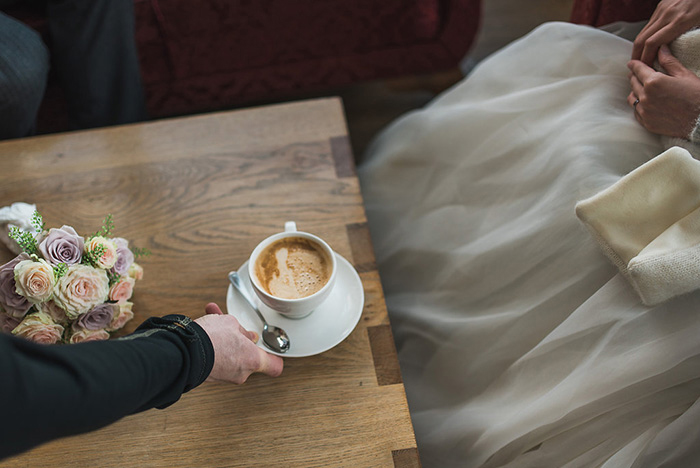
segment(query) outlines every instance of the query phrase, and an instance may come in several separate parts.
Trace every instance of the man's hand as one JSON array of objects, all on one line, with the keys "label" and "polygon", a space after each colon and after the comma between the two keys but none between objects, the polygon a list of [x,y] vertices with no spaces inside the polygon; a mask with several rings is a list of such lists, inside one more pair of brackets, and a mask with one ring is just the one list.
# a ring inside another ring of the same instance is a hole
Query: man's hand
[{"label": "man's hand", "polygon": [[696,26],[700,26],[700,0],[661,0],[649,21],[635,39],[632,56],[632,60],[640,60],[651,67],[661,46],[670,44],[676,38]]},{"label": "man's hand", "polygon": [[672,55],[668,47],[664,45],[659,50],[658,59],[660,64],[668,74],[658,72],[639,60],[632,60],[627,64],[631,72],[629,76],[632,90],[627,99],[629,104],[635,109],[635,116],[641,125],[653,133],[674,137],[687,138],[693,129],[700,113],[700,79],[692,72],[686,68]]},{"label": "man's hand", "polygon": [[252,373],[259,372],[275,377],[281,375],[283,368],[283,360],[279,357],[265,352],[255,344],[259,338],[257,333],[245,330],[234,316],[224,314],[216,304],[210,303],[205,307],[206,315],[195,320],[207,333],[214,347],[215,359],[214,365],[208,380],[220,380],[243,384]]}]

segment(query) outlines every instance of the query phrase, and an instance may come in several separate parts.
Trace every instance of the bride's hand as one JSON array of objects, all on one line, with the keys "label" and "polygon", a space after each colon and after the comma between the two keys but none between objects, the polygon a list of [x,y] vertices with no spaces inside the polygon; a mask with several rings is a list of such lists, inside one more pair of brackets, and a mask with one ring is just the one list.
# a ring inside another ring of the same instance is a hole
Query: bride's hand
[{"label": "bride's hand", "polygon": [[632,90],[628,97],[628,103],[635,109],[635,117],[643,127],[654,133],[667,136],[687,138],[694,128],[700,112],[700,79],[692,72],[683,66],[671,53],[668,47],[664,45],[659,49],[658,60],[668,74],[658,72],[639,60],[632,60],[627,64],[631,72],[630,79]]},{"label": "bride's hand", "polygon": [[642,30],[635,39],[632,56],[632,60],[640,60],[651,67],[661,45],[668,44],[682,34],[696,26],[700,26],[700,0],[661,0],[646,26]]}]

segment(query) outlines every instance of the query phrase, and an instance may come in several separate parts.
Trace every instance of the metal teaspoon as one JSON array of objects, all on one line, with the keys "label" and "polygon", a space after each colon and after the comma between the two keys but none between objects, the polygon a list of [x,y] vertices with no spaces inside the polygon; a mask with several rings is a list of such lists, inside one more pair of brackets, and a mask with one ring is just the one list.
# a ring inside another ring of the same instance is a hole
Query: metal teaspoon
[{"label": "metal teaspoon", "polygon": [[290,347],[290,341],[285,331],[278,327],[269,325],[258,308],[249,296],[241,283],[240,277],[236,271],[231,271],[228,276],[231,283],[238,292],[255,312],[256,312],[263,324],[262,337],[264,344],[274,351],[280,353],[284,353],[288,351]]}]

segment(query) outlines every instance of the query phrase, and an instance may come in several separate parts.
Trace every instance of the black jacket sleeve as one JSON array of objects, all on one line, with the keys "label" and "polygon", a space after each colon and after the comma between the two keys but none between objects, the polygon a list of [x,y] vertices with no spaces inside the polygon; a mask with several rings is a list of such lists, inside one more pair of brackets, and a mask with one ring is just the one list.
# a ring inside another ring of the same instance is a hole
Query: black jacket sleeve
[{"label": "black jacket sleeve", "polygon": [[41,345],[16,337],[0,334],[0,396],[2,419],[0,426],[0,459],[52,439],[85,432],[105,426],[127,415],[154,407],[163,408],[177,401],[182,394],[202,383],[211,371],[214,359],[213,347],[205,331],[187,316],[169,315],[165,317],[148,319],[132,334],[119,339],[70,345]]}]

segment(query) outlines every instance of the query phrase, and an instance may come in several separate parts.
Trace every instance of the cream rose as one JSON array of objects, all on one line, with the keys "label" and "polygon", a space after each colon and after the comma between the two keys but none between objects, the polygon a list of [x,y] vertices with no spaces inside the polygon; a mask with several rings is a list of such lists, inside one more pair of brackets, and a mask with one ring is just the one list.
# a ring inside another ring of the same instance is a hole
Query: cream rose
[{"label": "cream rose", "polygon": [[74,320],[80,315],[85,313],[98,304],[104,302],[107,298],[109,290],[109,283],[106,271],[79,264],[80,265],[71,265],[65,275],[59,279],[54,289],[54,302],[65,311],[69,319]]},{"label": "cream rose", "polygon": [[70,338],[69,342],[72,344],[84,342],[95,341],[101,341],[109,339],[109,333],[103,329],[97,330],[90,330],[74,326],[72,328],[73,333]]},{"label": "cream rose", "polygon": [[122,303],[119,303],[119,313],[114,316],[110,324],[106,329],[108,331],[115,331],[123,328],[125,324],[131,320],[134,316],[132,309],[133,303],[126,301]]},{"label": "cream rose", "polygon": [[37,309],[41,312],[48,314],[55,322],[64,326],[68,324],[70,320],[68,318],[65,311],[61,307],[56,304],[54,300],[50,300],[43,303],[37,304]]},{"label": "cream rose", "polygon": [[138,264],[134,262],[130,267],[128,271],[128,275],[136,280],[141,280],[143,277],[144,271],[142,267]]},{"label": "cream rose", "polygon": [[25,297],[32,303],[37,304],[49,300],[52,295],[55,282],[53,268],[46,260],[40,259],[38,261],[30,260],[24,260],[19,262],[14,268],[14,273],[16,292]]},{"label": "cream rose", "polygon": [[98,267],[105,269],[111,269],[115,264],[118,258],[117,251],[117,247],[112,241],[101,236],[96,236],[85,242],[85,252],[92,255],[100,246],[104,246],[104,251],[100,257],[94,258]]},{"label": "cream rose", "polygon": [[26,338],[37,343],[44,344],[53,344],[60,340],[64,330],[62,326],[54,322],[52,318],[47,314],[42,312],[38,312],[27,315],[22,321],[12,332],[14,335]]},{"label": "cream rose", "polygon": [[133,293],[133,288],[135,284],[135,279],[127,276],[122,276],[111,288],[109,292],[109,300],[119,302],[124,302],[130,299]]}]

